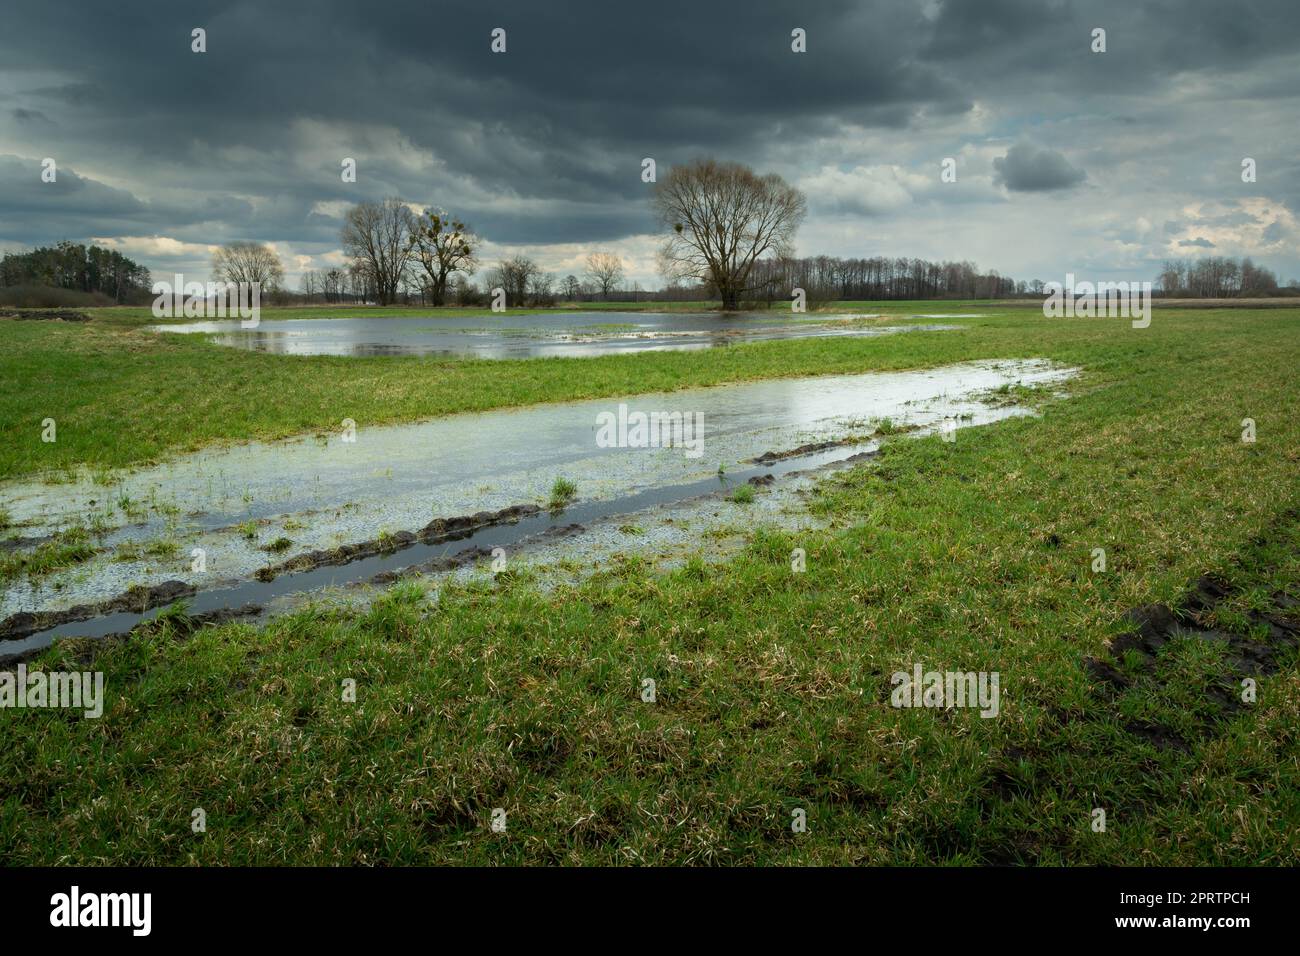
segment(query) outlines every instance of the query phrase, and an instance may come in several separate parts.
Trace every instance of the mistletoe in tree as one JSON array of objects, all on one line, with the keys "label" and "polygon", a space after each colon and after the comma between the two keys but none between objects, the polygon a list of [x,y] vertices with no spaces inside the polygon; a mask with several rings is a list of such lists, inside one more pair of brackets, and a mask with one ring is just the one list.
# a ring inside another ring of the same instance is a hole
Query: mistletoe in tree
[{"label": "mistletoe in tree", "polygon": [[416,218],[411,233],[411,249],[428,278],[428,286],[434,305],[444,305],[449,278],[457,271],[471,276],[477,267],[476,253],[480,241],[464,223],[454,219],[443,209],[426,209],[422,215]]}]

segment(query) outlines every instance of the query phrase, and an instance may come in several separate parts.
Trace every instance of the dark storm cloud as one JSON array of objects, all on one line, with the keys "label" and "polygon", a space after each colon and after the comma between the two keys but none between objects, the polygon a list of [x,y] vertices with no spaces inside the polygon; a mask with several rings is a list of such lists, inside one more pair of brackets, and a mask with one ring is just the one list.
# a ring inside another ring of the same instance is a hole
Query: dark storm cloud
[{"label": "dark storm cloud", "polygon": [[[220,217],[229,229],[253,238],[325,243],[337,236],[338,219],[315,211],[320,204],[391,194],[453,207],[495,241],[515,243],[613,239],[650,228],[639,163],[647,155],[666,165],[707,152],[752,159],[773,139],[832,134],[844,121],[901,128],[922,108],[960,113],[970,104],[954,83],[929,64],[899,62],[894,45],[917,29],[921,14],[912,2],[873,7],[833,0],[812,11],[787,3],[668,4],[619,8],[604,3],[495,5],[491,10],[454,12],[425,3],[371,5],[348,3],[206,5],[182,12],[173,4],[131,4],[125,20],[120,11],[86,3],[71,26],[42,5],[19,3],[9,16],[24,40],[8,61],[13,68],[67,74],[16,93],[21,109],[61,115],[66,133],[46,145],[74,170],[108,147],[120,168],[145,171],[146,181],[215,197],[250,194],[277,197],[249,219]],[[342,156],[365,156],[378,128],[388,127],[438,164],[436,170],[410,170],[389,154],[363,158],[356,185],[340,183],[337,166]],[[335,127],[336,136],[321,145],[314,168],[304,169],[288,157],[285,138],[294,119]],[[794,56],[788,47],[793,26],[806,28],[812,55]],[[496,25],[507,29],[507,54],[491,54],[488,35]],[[208,53],[190,52],[190,29],[206,28]],[[177,234],[192,216],[176,220],[159,214],[155,228]]]},{"label": "dark storm cloud", "polygon": [[1068,189],[1083,182],[1086,178],[1084,171],[1072,166],[1063,154],[1057,151],[1026,144],[1017,144],[1009,149],[1006,155],[994,159],[995,181],[1005,185],[1008,190],[1014,191],[1037,192]]},{"label": "dark storm cloud", "polygon": [[0,205],[15,214],[28,213],[46,214],[57,209],[79,211],[91,216],[143,221],[149,217],[148,206],[130,193],[80,176],[70,169],[60,169],[56,164],[50,171],[54,181],[42,181],[43,167],[41,162],[12,156],[0,156]]},{"label": "dark storm cloud", "polygon": [[184,202],[145,202],[126,190],[109,186],[56,163],[53,182],[43,181],[41,162],[0,154],[0,210],[4,210],[4,222],[24,222],[29,244],[45,244],[72,237],[152,234],[164,223],[169,235],[206,243],[210,228],[225,229],[224,224],[242,224],[251,220],[252,204],[235,198],[198,197]]},{"label": "dark storm cloud", "polygon": [[[447,206],[501,244],[609,241],[651,229],[639,161],[649,155],[663,167],[706,153],[762,166],[780,154],[792,179],[818,170],[823,160],[810,145],[855,129],[895,131],[901,144],[913,130],[969,117],[979,101],[1009,115],[1010,140],[1020,136],[1014,117],[1025,97],[1058,97],[1073,110],[1102,92],[1156,98],[1189,73],[1240,78],[1241,89],[1286,91],[1271,63],[1294,52],[1300,32],[1300,5],[1288,0],[1227,5],[1203,0],[1153,3],[1011,0],[965,3],[930,0],[696,0],[617,5],[606,0],[504,0],[476,5],[336,0],[180,4],[158,0],[116,4],[7,0],[0,50],[0,99],[10,123],[0,151],[29,161],[50,155],[84,191],[85,207],[33,180],[0,184],[0,242],[31,242],[64,228],[68,235],[165,235],[196,244],[239,238],[289,242],[320,251],[337,246],[338,210],[348,202],[390,195]],[[1076,184],[1082,176],[1056,150],[1023,157],[1016,147],[1002,160],[1000,174],[1010,190],[1046,190]],[[1107,28],[1109,53],[1100,59],[1086,49],[1091,27]],[[338,162],[347,155],[359,159],[358,183],[341,183]],[[507,29],[507,54],[491,54],[488,35],[495,26]],[[190,52],[190,30],[206,28],[208,53]],[[790,30],[806,29],[808,53],[790,53]],[[4,174],[28,176],[30,166],[4,166]]]},{"label": "dark storm cloud", "polygon": [[[1036,89],[1080,94],[1123,89],[1155,93],[1159,87],[1186,74],[1230,74],[1255,70],[1271,58],[1293,54],[1300,31],[1300,5],[1288,0],[1245,0],[1229,4],[1218,0],[1143,0],[1139,2],[1110,2],[1106,0],[945,0],[923,46],[927,59],[976,64],[986,72],[982,90],[1020,87],[1029,76]],[[1105,29],[1107,55],[1094,54],[1090,46],[1093,29]]]}]

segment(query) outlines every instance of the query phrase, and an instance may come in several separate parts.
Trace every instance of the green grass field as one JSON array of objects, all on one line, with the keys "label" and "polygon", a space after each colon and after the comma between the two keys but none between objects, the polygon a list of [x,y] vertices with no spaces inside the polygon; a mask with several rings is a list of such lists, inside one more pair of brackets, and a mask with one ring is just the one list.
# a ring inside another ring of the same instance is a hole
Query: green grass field
[{"label": "green grass field", "polygon": [[[1147,330],[1120,319],[1045,320],[1036,310],[1000,309],[949,332],[875,338],[755,343],[709,351],[513,363],[265,356],[141,331],[142,317],[110,311],[87,325],[0,322],[0,475],[129,465],[206,443],[404,420],[468,410],[782,376],[924,367],[977,358],[1044,357],[1083,368],[1068,397],[1044,404],[1041,416],[962,431],[955,443],[894,436],[877,459],[823,480],[809,507],[832,520],[831,530],[799,536],[760,529],[739,558],[661,574],[632,559],[576,586],[542,592],[523,574],[454,587],[433,604],[416,585],[399,585],[365,613],[305,610],[258,629],[234,624],[188,633],[182,618],[107,647],[64,642],[32,667],[104,670],[108,703],[98,721],[65,711],[0,710],[0,858],[11,864],[338,864],[424,863],[875,864],[992,863],[1293,865],[1300,857],[1300,669],[1291,651],[1258,680],[1257,701],[1225,710],[1214,703],[1239,693],[1227,641],[1171,639],[1151,661],[1106,651],[1130,607],[1179,600],[1190,579],[1213,572],[1235,588],[1208,620],[1222,632],[1266,640],[1256,612],[1300,590],[1300,309],[1157,311]],[[890,673],[928,668],[1000,673],[1001,714],[890,707]],[[859,304],[871,312],[990,312],[978,303]],[[1112,661],[1124,688],[1099,692],[1083,663],[1089,656]],[[58,443],[40,443],[42,418],[58,420]],[[792,549],[807,551],[806,572],[791,571]],[[1241,441],[1243,418],[1256,421],[1257,441]],[[507,811],[505,833],[490,828],[494,808]],[[1092,572],[1094,548],[1106,549],[1107,570]],[[207,832],[192,832],[193,809],[205,810]],[[657,682],[656,702],[642,701],[643,679]],[[807,832],[792,832],[794,811],[806,812]],[[346,680],[356,681],[356,703],[342,700]]]}]

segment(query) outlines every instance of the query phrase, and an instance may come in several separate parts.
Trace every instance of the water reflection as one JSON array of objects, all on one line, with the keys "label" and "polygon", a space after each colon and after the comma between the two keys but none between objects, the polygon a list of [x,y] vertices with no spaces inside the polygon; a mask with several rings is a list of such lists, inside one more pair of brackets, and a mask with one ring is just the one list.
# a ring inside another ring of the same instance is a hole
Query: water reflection
[{"label": "water reflection", "polygon": [[210,334],[218,344],[254,351],[290,355],[373,356],[415,355],[454,358],[512,359],[547,357],[583,357],[634,352],[715,348],[741,342],[818,337],[864,337],[919,330],[931,331],[952,328],[939,325],[883,326],[855,324],[851,315],[801,321],[774,317],[769,313],[675,313],[669,314],[582,312],[576,313],[458,317],[378,317],[266,320],[256,329],[241,329],[238,320],[199,321],[151,327],[158,331]]}]

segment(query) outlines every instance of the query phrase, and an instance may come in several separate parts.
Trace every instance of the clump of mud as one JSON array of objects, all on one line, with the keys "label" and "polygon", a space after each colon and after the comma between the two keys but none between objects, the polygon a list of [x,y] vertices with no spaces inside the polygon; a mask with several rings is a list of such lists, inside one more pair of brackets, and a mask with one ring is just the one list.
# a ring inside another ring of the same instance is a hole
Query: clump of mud
[{"label": "clump of mud", "polygon": [[854,439],[837,439],[802,445],[795,448],[783,451],[768,451],[752,459],[752,463],[761,465],[814,453],[854,443]]},{"label": "clump of mud", "polygon": [[[1101,764],[1115,757],[1103,725],[1118,724],[1128,734],[1178,762],[1221,732],[1229,720],[1245,709],[1238,692],[1242,677],[1273,672],[1290,665],[1300,641],[1300,601],[1293,596],[1300,581],[1272,594],[1265,609],[1246,612],[1253,636],[1225,632],[1212,626],[1210,613],[1236,592],[1220,578],[1207,574],[1192,581],[1176,605],[1148,604],[1126,612],[1127,631],[1113,640],[1106,658],[1085,658],[1082,663],[1099,707],[1082,711],[1072,707],[1048,706],[1047,714],[1062,736],[1054,738],[1050,723],[1044,730],[1044,742],[1006,747],[992,754],[982,785],[973,792],[971,808],[982,824],[958,829],[939,819],[917,823],[918,836],[937,859],[959,855],[991,864],[1030,864],[1059,858],[1060,834],[1016,830],[1011,836],[985,824],[1003,817],[1007,803],[1041,800],[1070,793],[1075,783],[1060,771],[1062,756]],[[1223,644],[1222,671],[1208,676],[1200,689],[1206,707],[1194,709],[1201,715],[1182,730],[1125,715],[1124,702],[1132,692],[1159,692],[1170,682],[1157,665],[1157,654],[1172,640],[1190,638]],[[1126,795],[1113,809],[1129,821],[1161,812],[1140,790]],[[1096,726],[1096,734],[1076,732],[1081,723]],[[1282,520],[1297,521],[1297,514],[1289,513]],[[1077,730],[1064,736],[1065,725]]]},{"label": "clump of mud", "polygon": [[68,310],[47,310],[0,308],[0,317],[21,320],[53,320],[69,322],[89,322],[91,318],[87,313]]},{"label": "clump of mud", "polygon": [[[141,622],[128,631],[112,633],[96,638],[70,638],[66,640],[73,645],[73,658],[83,663],[89,663],[109,645],[137,636],[156,633],[166,626],[171,628],[172,634],[179,638],[188,637],[203,627],[220,625],[232,621],[256,616],[262,613],[263,607],[253,602],[238,607],[224,608],[190,615],[182,614]],[[8,655],[0,654],[0,666],[10,666],[37,656],[48,648],[39,647]]]},{"label": "clump of mud", "polygon": [[482,547],[474,546],[462,550],[454,555],[435,558],[422,563],[395,570],[380,572],[370,579],[371,584],[384,585],[408,578],[451,571],[491,557],[491,550]]},{"label": "clump of mud", "polygon": [[[762,465],[769,464],[791,458],[804,456],[831,449],[865,443],[866,438],[858,435],[849,437],[805,444],[791,449],[780,451],[768,451],[749,460],[752,463]],[[887,431],[878,428],[867,437],[874,438],[889,435],[905,434],[917,430],[918,426],[912,425],[894,425]],[[854,461],[870,455],[870,453],[855,457]]]},{"label": "clump of mud", "polygon": [[321,567],[342,565],[360,559],[404,549],[418,541],[433,544],[466,538],[483,527],[516,522],[522,518],[539,513],[540,507],[532,504],[521,504],[508,507],[495,512],[481,511],[471,515],[435,519],[418,532],[400,531],[366,541],[342,545],[334,549],[305,552],[278,564],[268,566],[258,570],[255,575],[258,580],[265,582],[273,580],[280,574],[306,571]]},{"label": "clump of mud", "polygon": [[[1162,604],[1146,605],[1132,609],[1125,615],[1130,629],[1110,643],[1110,656],[1117,661],[1130,651],[1138,653],[1142,672],[1154,670],[1156,655],[1172,638],[1186,636],[1221,644],[1227,649],[1224,659],[1230,669],[1226,677],[1234,681],[1239,677],[1271,673],[1278,669],[1280,655],[1300,645],[1300,625],[1290,618],[1300,602],[1282,592],[1272,595],[1273,608],[1263,611],[1245,611],[1245,616],[1261,639],[1254,640],[1244,635],[1206,626],[1205,622],[1220,603],[1233,595],[1232,587],[1212,575],[1203,575],[1190,585],[1178,610]],[[1090,658],[1084,661],[1090,672],[1100,675],[1100,683],[1126,687],[1133,682],[1109,663]]]},{"label": "clump of mud", "polygon": [[92,604],[78,605],[61,611],[19,612],[0,622],[0,640],[16,640],[65,623],[82,621],[117,612],[143,613],[197,593],[195,586],[175,579],[150,587],[137,585],[109,600]]},{"label": "clump of mud", "polygon": [[[1217,606],[1234,594],[1231,586],[1212,575],[1203,575],[1190,585],[1177,609],[1161,604],[1143,605],[1126,613],[1129,630],[1110,643],[1110,658],[1116,663],[1136,653],[1139,674],[1155,675],[1157,653],[1174,638],[1189,637],[1224,646],[1225,673],[1204,691],[1217,716],[1212,723],[1231,716],[1242,709],[1242,703],[1230,688],[1246,677],[1276,672],[1283,656],[1300,646],[1300,625],[1295,618],[1300,602],[1283,592],[1272,594],[1272,608],[1243,612],[1258,639],[1206,625]],[[1083,663],[1095,686],[1095,692],[1109,699],[1135,685],[1136,681],[1110,662],[1088,657]],[[1168,727],[1132,721],[1124,724],[1126,730],[1151,742],[1157,748],[1191,752],[1191,745]],[[1153,686],[1161,686],[1163,682],[1152,675]]]}]

